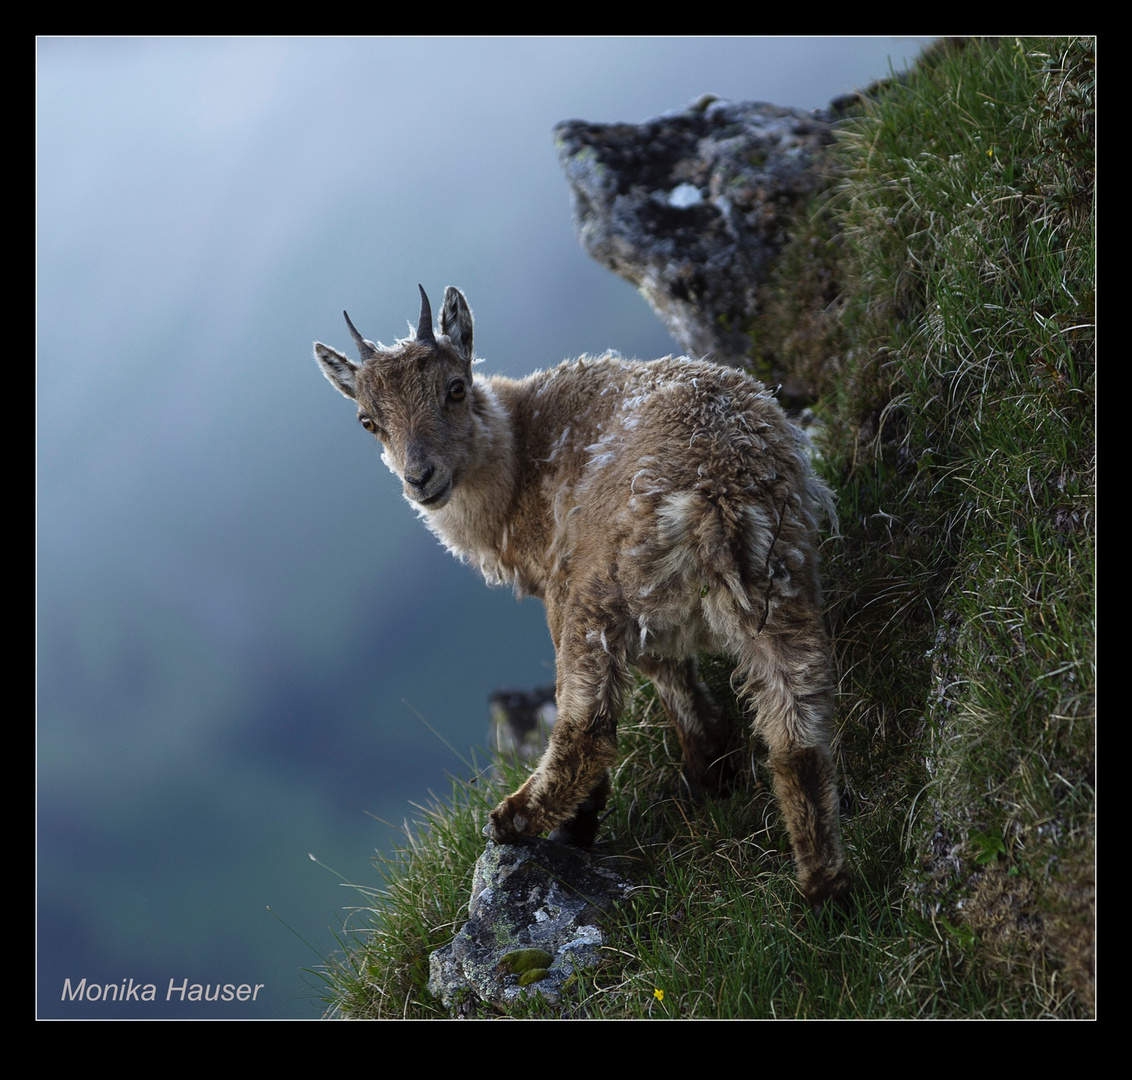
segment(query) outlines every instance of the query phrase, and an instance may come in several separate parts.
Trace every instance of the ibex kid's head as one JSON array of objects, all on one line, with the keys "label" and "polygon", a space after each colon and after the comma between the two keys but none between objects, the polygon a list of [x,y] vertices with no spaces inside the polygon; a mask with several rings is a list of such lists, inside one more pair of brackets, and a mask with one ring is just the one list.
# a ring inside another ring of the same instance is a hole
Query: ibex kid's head
[{"label": "ibex kid's head", "polygon": [[343,395],[357,402],[359,423],[382,442],[384,463],[402,480],[404,496],[421,509],[433,511],[444,506],[463,477],[472,456],[473,408],[475,394],[471,369],[473,356],[473,318],[463,294],[453,286],[446,289],[440,320],[440,335],[434,334],[430,304],[420,285],[421,307],[416,332],[389,347],[363,339],[345,312],[344,317],[361,356],[361,365],[322,343],[315,343],[313,352],[326,377]]}]

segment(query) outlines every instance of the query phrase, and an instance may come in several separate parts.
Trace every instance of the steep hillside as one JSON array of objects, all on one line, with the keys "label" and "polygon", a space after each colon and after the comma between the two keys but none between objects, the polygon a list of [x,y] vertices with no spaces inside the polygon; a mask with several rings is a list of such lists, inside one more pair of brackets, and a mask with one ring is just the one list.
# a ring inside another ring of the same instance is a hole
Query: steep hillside
[{"label": "steep hillside", "polygon": [[[608,961],[578,980],[575,997],[552,1011],[534,999],[528,1015],[631,1017],[1080,1017],[1094,1010],[1094,510],[1094,41],[1087,39],[943,42],[908,75],[876,86],[837,131],[835,183],[799,220],[777,267],[776,300],[758,320],[750,360],[756,371],[791,366],[814,391],[820,465],[839,495],[841,534],[824,545],[827,600],[840,677],[838,750],[844,785],[845,835],[857,881],[847,906],[811,915],[796,892],[782,823],[758,774],[733,797],[693,806],[681,799],[676,746],[648,687],[639,687],[621,727],[622,762],[597,852],[644,886],[616,924]],[[331,1016],[443,1016],[426,991],[427,957],[460,923],[485,814],[497,797],[486,775],[430,810],[401,852],[379,866],[385,883],[362,887],[365,924],[321,973]],[[727,694],[727,666],[710,660],[704,665],[716,691]]]}]

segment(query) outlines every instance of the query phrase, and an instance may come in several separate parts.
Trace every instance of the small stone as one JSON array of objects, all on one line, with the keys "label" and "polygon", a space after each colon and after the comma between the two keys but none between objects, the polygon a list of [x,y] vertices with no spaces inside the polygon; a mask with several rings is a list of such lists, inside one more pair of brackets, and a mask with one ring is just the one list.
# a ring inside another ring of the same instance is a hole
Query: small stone
[{"label": "small stone", "polygon": [[449,945],[430,954],[429,992],[458,1015],[460,1002],[474,1000],[503,1010],[521,994],[536,993],[554,1003],[578,971],[598,965],[603,938],[601,925],[617,903],[627,897],[633,887],[593,854],[541,839],[503,845],[489,841],[474,870],[468,921]]}]

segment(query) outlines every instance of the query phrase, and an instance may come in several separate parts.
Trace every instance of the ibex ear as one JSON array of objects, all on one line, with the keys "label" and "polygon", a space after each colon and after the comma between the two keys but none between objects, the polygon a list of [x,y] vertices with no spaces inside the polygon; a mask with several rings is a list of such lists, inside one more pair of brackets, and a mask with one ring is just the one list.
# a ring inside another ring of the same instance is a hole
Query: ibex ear
[{"label": "ibex ear", "polygon": [[356,399],[356,379],[360,366],[355,364],[343,354],[317,341],[314,345],[314,354],[326,378],[345,396],[351,399]]},{"label": "ibex ear", "polygon": [[459,290],[449,285],[445,291],[444,301],[440,319],[440,327],[442,334],[446,335],[460,356],[466,363],[471,364],[473,357],[473,317],[465,298]]}]

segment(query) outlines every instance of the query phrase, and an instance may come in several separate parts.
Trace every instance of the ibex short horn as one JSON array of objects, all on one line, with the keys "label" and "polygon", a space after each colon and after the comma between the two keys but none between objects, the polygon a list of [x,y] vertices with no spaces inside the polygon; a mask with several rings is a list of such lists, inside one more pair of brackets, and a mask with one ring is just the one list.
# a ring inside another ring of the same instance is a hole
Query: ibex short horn
[{"label": "ibex short horn", "polygon": [[423,286],[419,284],[418,286],[420,293],[421,305],[416,336],[417,341],[423,344],[435,344],[432,315],[429,301]]}]

